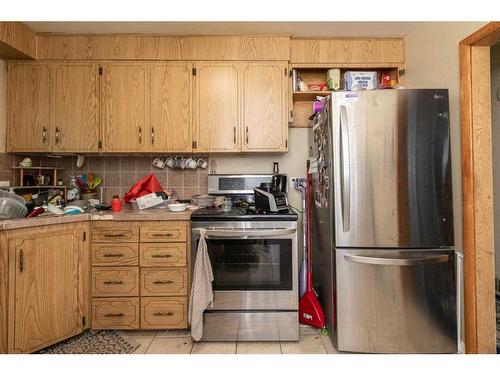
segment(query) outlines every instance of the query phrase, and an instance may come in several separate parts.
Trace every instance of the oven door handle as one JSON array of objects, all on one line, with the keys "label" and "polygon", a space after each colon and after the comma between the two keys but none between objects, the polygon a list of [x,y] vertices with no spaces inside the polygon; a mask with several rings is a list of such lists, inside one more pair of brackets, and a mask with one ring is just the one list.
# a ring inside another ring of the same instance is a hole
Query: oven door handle
[{"label": "oven door handle", "polygon": [[[260,230],[231,230],[211,229],[207,229],[205,233],[207,237],[222,237],[243,239],[254,238],[266,238],[280,236],[289,235],[295,233],[297,229],[282,229]],[[193,229],[192,232],[197,235],[200,235],[200,229]]]}]

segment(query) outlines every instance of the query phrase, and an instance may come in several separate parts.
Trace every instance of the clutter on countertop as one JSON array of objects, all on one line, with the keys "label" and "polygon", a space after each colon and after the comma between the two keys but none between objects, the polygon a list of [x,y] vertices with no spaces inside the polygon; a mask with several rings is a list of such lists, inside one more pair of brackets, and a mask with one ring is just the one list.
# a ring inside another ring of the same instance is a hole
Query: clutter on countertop
[{"label": "clutter on countertop", "polygon": [[163,191],[163,189],[155,175],[152,173],[142,178],[133,185],[131,189],[127,192],[123,198],[124,202],[129,203],[132,199],[136,199],[139,197],[149,194],[158,192]]}]

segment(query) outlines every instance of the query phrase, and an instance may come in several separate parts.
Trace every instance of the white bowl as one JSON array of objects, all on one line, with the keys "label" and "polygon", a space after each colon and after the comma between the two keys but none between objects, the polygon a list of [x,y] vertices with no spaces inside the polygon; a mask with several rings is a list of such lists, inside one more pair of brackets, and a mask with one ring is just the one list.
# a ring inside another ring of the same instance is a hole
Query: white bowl
[{"label": "white bowl", "polygon": [[187,208],[187,204],[185,203],[173,203],[168,205],[169,210],[175,212],[181,212],[186,210]]}]

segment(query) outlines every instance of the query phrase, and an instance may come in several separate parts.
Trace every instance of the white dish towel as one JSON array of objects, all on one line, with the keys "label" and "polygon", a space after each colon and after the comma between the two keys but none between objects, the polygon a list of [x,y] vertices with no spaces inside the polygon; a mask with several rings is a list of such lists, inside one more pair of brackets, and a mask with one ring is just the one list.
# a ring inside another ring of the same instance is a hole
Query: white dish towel
[{"label": "white dish towel", "polygon": [[212,287],[212,283],[214,279],[212,268],[208,252],[206,240],[206,233],[205,229],[200,229],[200,238],[197,250],[193,274],[188,315],[188,321],[191,326],[191,335],[194,340],[198,342],[201,338],[203,333],[203,312],[209,305],[213,306],[213,301],[214,297]]}]

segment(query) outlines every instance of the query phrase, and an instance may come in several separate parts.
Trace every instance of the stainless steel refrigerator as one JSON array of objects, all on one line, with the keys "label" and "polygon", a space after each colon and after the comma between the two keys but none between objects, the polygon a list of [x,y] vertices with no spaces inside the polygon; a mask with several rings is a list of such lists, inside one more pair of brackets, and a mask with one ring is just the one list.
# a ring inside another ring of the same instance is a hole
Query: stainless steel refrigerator
[{"label": "stainless steel refrigerator", "polygon": [[448,90],[421,89],[417,90],[397,89],[334,93],[326,99],[324,109],[314,117],[310,133],[312,258],[314,285],[325,313],[332,340],[339,351],[391,353],[457,353],[456,269],[453,236],[453,219]]}]

